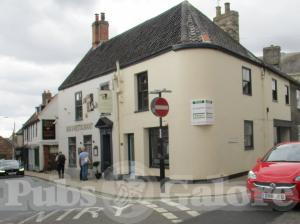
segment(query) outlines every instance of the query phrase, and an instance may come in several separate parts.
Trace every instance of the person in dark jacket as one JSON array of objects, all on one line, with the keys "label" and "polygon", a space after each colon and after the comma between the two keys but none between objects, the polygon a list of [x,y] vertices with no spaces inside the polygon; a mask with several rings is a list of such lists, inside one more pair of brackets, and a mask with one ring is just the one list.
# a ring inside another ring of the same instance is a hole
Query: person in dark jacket
[{"label": "person in dark jacket", "polygon": [[57,168],[58,174],[60,179],[63,179],[64,178],[64,174],[65,164],[66,159],[64,154],[61,153],[63,152],[59,152],[56,158]]}]

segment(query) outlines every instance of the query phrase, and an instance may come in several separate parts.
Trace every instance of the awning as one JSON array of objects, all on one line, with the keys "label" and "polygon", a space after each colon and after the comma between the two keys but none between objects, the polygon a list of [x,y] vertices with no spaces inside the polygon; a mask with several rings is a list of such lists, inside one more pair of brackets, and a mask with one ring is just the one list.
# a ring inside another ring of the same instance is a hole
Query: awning
[{"label": "awning", "polygon": [[99,119],[95,126],[97,128],[101,129],[108,128],[112,128],[113,126],[113,122],[109,119],[107,117],[103,117]]}]

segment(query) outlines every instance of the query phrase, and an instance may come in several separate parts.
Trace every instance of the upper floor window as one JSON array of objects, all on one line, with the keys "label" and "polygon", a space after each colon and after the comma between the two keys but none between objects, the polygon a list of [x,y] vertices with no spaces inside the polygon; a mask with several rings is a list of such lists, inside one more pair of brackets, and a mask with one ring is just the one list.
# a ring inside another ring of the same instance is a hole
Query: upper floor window
[{"label": "upper floor window", "polygon": [[82,92],[78,92],[76,93],[75,94],[75,120],[78,121],[82,120],[83,118],[83,113],[82,98]]},{"label": "upper floor window", "polygon": [[55,125],[55,120],[42,120],[42,135],[44,140],[54,140],[56,138]]},{"label": "upper floor window", "polygon": [[244,95],[248,95],[251,96],[252,94],[252,86],[251,71],[250,69],[243,67],[242,70],[242,76],[243,84],[242,82],[243,88],[243,93]]},{"label": "upper floor window", "polygon": [[137,75],[137,88],[138,104],[138,108],[137,106],[138,111],[145,111],[149,109],[149,103],[148,86],[148,77],[147,72],[144,72]]},{"label": "upper floor window", "polygon": [[27,129],[24,129],[23,135],[24,137],[24,141],[27,141]]},{"label": "upper floor window", "polygon": [[297,109],[300,109],[300,90],[296,90],[296,94],[297,104]]},{"label": "upper floor window", "polygon": [[254,140],[253,125],[253,121],[244,121],[244,146],[246,150],[248,150],[253,149],[254,145]]},{"label": "upper floor window", "polygon": [[288,104],[290,103],[290,99],[289,86],[286,85],[285,88],[285,103]]},{"label": "upper floor window", "polygon": [[278,93],[277,84],[277,80],[273,79],[272,80],[272,97],[273,101],[277,101],[278,99]]},{"label": "upper floor window", "polygon": [[104,83],[100,85],[100,90],[110,90],[108,81],[107,83]]}]

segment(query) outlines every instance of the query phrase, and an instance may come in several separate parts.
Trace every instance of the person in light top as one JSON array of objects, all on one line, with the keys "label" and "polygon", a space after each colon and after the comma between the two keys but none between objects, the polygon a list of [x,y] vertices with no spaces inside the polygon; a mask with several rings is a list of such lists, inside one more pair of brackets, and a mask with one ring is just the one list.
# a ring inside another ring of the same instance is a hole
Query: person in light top
[{"label": "person in light top", "polygon": [[84,181],[88,180],[87,175],[88,177],[88,166],[90,161],[89,160],[89,155],[86,151],[86,149],[84,146],[81,150],[81,153],[79,155],[79,160],[81,169],[81,173],[80,176],[83,181]]}]

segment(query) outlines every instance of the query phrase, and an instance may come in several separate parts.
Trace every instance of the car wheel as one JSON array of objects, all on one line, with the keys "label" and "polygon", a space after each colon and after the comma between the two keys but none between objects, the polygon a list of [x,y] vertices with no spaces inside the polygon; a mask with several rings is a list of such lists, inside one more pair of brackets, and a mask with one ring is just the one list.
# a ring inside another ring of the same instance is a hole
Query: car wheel
[{"label": "car wheel", "polygon": [[297,203],[298,202],[289,201],[291,202],[287,202],[281,205],[282,204],[272,203],[270,205],[273,211],[283,212],[287,212],[290,211],[296,207]]}]

